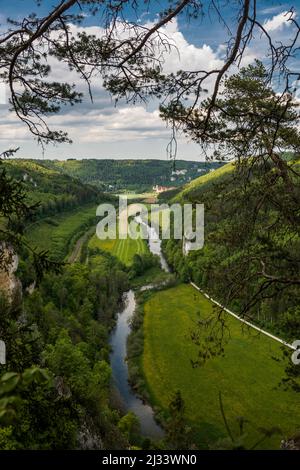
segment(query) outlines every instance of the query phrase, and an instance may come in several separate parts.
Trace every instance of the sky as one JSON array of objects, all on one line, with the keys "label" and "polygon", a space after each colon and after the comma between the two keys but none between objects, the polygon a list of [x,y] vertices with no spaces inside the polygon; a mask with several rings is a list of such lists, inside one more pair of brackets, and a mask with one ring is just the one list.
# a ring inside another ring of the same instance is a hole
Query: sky
[{"label": "sky", "polygon": [[[63,64],[52,63],[52,78],[59,81],[63,79],[76,84],[77,89],[85,94],[83,102],[77,106],[64,108],[61,113],[49,119],[49,125],[67,131],[73,143],[46,146],[45,153],[37,144],[26,128],[9,109],[7,102],[8,93],[0,83],[0,153],[8,148],[19,146],[18,157],[31,158],[156,158],[167,159],[166,148],[170,140],[171,132],[160,119],[158,109],[158,102],[152,101],[146,105],[140,104],[130,105],[121,101],[117,106],[103,87],[100,78],[93,83],[93,103],[89,100],[86,87],[75,72],[68,72]],[[174,48],[171,53],[165,56],[164,71],[175,72],[180,69],[194,70],[203,68],[207,69],[222,65],[224,57],[224,45],[228,37],[226,30],[213,14],[194,21],[188,21],[185,15],[181,15],[178,19],[174,20],[165,27],[164,31],[177,47],[177,52]],[[274,40],[286,40],[291,37],[291,25],[287,23],[285,13],[290,7],[291,3],[266,0],[258,0],[258,14],[265,27]],[[20,19],[34,10],[40,15],[46,14],[59,0],[44,0],[38,9],[34,0],[0,0],[0,31],[5,31],[6,17]],[[191,142],[182,136],[178,136],[178,159],[193,160],[203,159],[201,150],[197,144]],[[259,37],[255,37],[251,46],[246,50],[243,65],[251,63],[257,58],[264,58],[266,51],[266,44]],[[144,11],[144,4],[141,0],[137,17],[141,25],[147,24],[155,19],[157,9],[151,7],[148,11]],[[101,26],[97,17],[87,16],[84,23],[80,28],[97,35],[101,35]],[[230,29],[235,12],[229,4],[221,10]],[[78,26],[72,25],[72,31],[76,34],[79,30]],[[208,89],[214,84],[207,83]]]}]

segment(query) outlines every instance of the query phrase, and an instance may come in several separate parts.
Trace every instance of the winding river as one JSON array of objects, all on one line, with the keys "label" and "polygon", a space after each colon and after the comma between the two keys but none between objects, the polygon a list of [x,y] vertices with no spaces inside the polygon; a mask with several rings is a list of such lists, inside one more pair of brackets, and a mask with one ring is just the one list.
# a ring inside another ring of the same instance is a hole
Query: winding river
[{"label": "winding river", "polygon": [[[127,339],[130,332],[130,322],[135,310],[136,304],[134,291],[130,290],[124,294],[124,307],[122,311],[118,313],[116,326],[111,335],[110,342],[112,349],[110,360],[112,371],[113,384],[117,392],[118,397],[121,403],[121,408],[126,412],[133,411],[139,419],[141,427],[141,434],[146,437],[157,439],[162,438],[164,434],[163,430],[155,421],[153,411],[151,407],[143,402],[135,393],[128,381],[128,368],[126,360],[127,352]],[[136,217],[137,222],[145,225],[147,229],[149,249],[154,254],[159,256],[162,270],[168,272],[169,268],[161,250],[161,241],[155,230],[142,221],[141,217]],[[141,289],[148,289],[152,286],[145,286]]]}]

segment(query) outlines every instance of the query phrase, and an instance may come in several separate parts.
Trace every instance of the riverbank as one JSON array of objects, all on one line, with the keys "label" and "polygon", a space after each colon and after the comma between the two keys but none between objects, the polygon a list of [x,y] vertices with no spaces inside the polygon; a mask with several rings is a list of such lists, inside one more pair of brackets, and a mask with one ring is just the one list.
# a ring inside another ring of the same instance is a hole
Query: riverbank
[{"label": "riverbank", "polygon": [[144,338],[144,304],[151,298],[153,294],[165,289],[168,286],[161,286],[161,288],[150,286],[152,289],[141,289],[136,292],[136,307],[130,323],[130,331],[128,336],[127,345],[128,380],[132,389],[139,398],[141,400],[145,403],[151,404],[154,415],[154,419],[159,423],[162,428],[166,428],[166,417],[161,407],[157,406],[157,402],[154,401],[147,383],[143,369],[142,361],[143,357],[145,336]]},{"label": "riverbank", "polygon": [[132,289],[124,294],[124,309],[118,314],[116,326],[111,335],[110,340],[111,352],[110,357],[110,361],[112,372],[112,384],[117,392],[119,400],[119,406],[124,413],[133,412],[139,420],[141,435],[152,439],[159,440],[164,436],[163,430],[155,421],[153,411],[150,406],[143,401],[135,392],[130,383],[127,361],[127,340],[131,330],[131,323],[136,307],[135,295]]}]

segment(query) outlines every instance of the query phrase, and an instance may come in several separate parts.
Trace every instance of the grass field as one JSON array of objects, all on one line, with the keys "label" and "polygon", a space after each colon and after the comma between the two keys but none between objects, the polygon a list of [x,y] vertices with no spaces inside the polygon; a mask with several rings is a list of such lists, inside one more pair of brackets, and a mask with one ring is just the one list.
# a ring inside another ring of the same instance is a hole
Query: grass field
[{"label": "grass field", "polygon": [[126,196],[128,200],[143,200],[151,198],[156,198],[157,194],[154,192],[137,193],[131,192],[127,192],[127,191],[123,193],[113,194],[117,197],[121,196],[122,197]]},{"label": "grass field", "polygon": [[221,414],[218,397],[222,393],[225,415],[234,434],[238,433],[237,418],[242,416],[250,422],[246,427],[247,435],[246,442],[248,446],[252,445],[262,436],[257,431],[257,427],[270,428],[277,426],[281,428],[283,435],[274,435],[259,446],[265,448],[279,448],[282,436],[290,435],[300,427],[300,411],[299,394],[277,387],[284,374],[284,365],[276,359],[282,357],[280,344],[265,336],[256,334],[244,329],[241,323],[228,315],[227,319],[231,337],[225,349],[225,357],[218,357],[211,359],[202,367],[192,368],[190,360],[196,356],[197,348],[191,341],[189,336],[198,312],[203,319],[212,311],[212,304],[201,294],[188,285],[182,285],[156,293],[145,303],[144,332],[144,352],[142,358],[142,367],[152,403],[165,410],[174,391],[180,390],[185,403],[186,418],[195,431],[194,439],[203,444],[208,441],[214,441],[227,436]]},{"label": "grass field", "polygon": [[124,239],[110,239],[100,240],[96,235],[90,239],[89,246],[90,249],[96,248],[100,248],[100,249],[108,252],[119,259],[123,263],[127,266],[131,265],[135,254],[142,254],[148,252],[148,247],[145,240],[139,238],[135,240],[130,238]]},{"label": "grass field", "polygon": [[26,237],[30,244],[40,250],[44,250],[49,251],[52,257],[61,261],[65,258],[75,242],[79,237],[88,227],[96,216],[96,207],[93,203],[92,205],[83,206],[73,211],[60,213],[54,216],[42,220],[30,226],[26,232]]}]

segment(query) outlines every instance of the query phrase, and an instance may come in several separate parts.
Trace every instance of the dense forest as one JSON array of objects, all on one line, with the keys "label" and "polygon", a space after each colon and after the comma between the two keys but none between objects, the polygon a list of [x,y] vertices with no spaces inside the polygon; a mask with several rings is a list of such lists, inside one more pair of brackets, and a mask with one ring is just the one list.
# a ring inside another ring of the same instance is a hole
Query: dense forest
[{"label": "dense forest", "polygon": [[[28,205],[40,198],[41,204],[35,207],[37,214],[31,214],[30,219],[23,218],[13,230],[23,232],[30,245],[34,232],[36,245],[41,248],[45,237],[51,252],[42,252],[59,263],[47,264],[42,273],[36,270],[33,255],[42,256],[40,252],[31,252],[24,243],[18,250],[18,271],[1,272],[1,300],[0,337],[5,343],[9,360],[1,368],[0,391],[0,446],[1,450],[22,449],[75,449],[127,448],[132,443],[142,443],[138,430],[138,423],[133,416],[120,413],[112,404],[110,384],[111,372],[109,362],[109,334],[115,323],[115,315],[122,303],[122,295],[129,285],[129,269],[107,253],[94,259],[97,252],[90,253],[88,263],[63,264],[64,257],[73,247],[80,231],[86,232],[94,223],[97,203],[108,201],[99,191],[60,173],[47,171],[38,164],[12,161],[1,165],[1,177],[10,178],[11,183],[16,182]],[[60,237],[60,243],[51,244],[51,230],[61,227],[66,219],[66,226]],[[84,218],[84,207],[93,207],[87,213],[89,218]],[[0,230],[5,234],[6,226],[4,218]],[[8,282],[14,287],[10,290],[4,290]],[[6,252],[13,252],[11,246],[6,244]]]},{"label": "dense forest", "polygon": [[[258,177],[259,170],[252,169],[249,183],[245,187],[243,173],[233,164],[229,164],[207,177],[201,177],[187,186],[173,198],[172,202],[204,203],[206,208],[205,219],[205,245],[202,250],[192,251],[186,256],[182,256],[183,250],[182,240],[163,240],[164,251],[169,262],[184,282],[192,281],[233,310],[289,340],[299,336],[300,332],[299,305],[299,284],[286,281],[279,285],[275,281],[285,276],[291,279],[297,276],[298,271],[297,254],[300,248],[299,232],[290,224],[277,226],[273,223],[279,218],[277,198],[283,200],[285,196],[281,183],[277,183],[273,189],[274,200],[267,199],[257,210],[257,196],[261,191],[261,184]],[[259,263],[260,257],[272,273],[272,279],[264,278]],[[289,159],[289,165],[297,171],[300,165],[298,155]],[[299,193],[299,181],[296,177],[294,182]]]},{"label": "dense forest", "polygon": [[119,448],[128,445],[126,435],[117,428],[122,417],[110,408],[109,401],[110,368],[108,361],[108,333],[113,324],[114,315],[122,294],[127,285],[127,275],[110,260],[98,270],[80,265],[66,267],[60,275],[47,275],[39,287],[34,293],[13,309],[1,301],[1,337],[6,343],[10,363],[2,373],[0,385],[1,395],[1,418],[0,443],[1,449],[40,449],[101,448],[105,446]]}]

